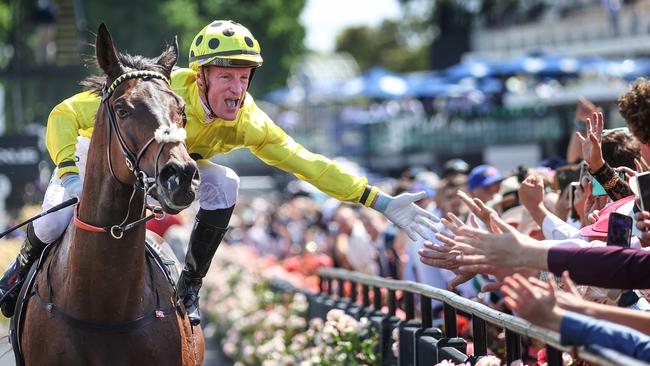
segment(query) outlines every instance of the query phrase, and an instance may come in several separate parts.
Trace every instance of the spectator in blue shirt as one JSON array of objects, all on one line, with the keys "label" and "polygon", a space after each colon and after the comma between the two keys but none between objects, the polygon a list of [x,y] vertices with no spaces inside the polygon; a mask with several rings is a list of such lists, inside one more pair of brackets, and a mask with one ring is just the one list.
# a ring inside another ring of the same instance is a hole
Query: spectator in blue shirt
[{"label": "spectator in blue shirt", "polygon": [[559,332],[561,336],[561,344],[566,345],[595,345],[611,349],[641,360],[650,361],[650,336],[625,326],[603,320],[599,320],[583,315],[562,309],[557,304],[555,294],[556,288],[553,277],[547,283],[531,278],[527,279],[518,274],[506,278],[501,289],[506,295],[504,302],[520,316],[534,324]]}]

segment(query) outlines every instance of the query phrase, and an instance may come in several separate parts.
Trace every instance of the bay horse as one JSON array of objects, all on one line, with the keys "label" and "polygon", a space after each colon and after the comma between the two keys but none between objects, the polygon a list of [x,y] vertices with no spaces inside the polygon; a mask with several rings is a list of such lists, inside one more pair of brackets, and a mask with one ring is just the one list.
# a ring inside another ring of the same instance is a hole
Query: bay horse
[{"label": "bay horse", "polygon": [[89,149],[83,191],[74,218],[63,239],[44,257],[23,308],[20,348],[26,365],[199,365],[203,363],[204,343],[200,326],[192,327],[182,308],[175,300],[175,290],[165,275],[146,255],[144,218],[147,193],[156,199],[166,213],[177,213],[191,204],[195,197],[198,180],[197,165],[190,157],[184,144],[184,101],[170,89],[169,78],[178,57],[178,47],[176,42],[155,59],[120,54],[116,49],[104,23],[99,26],[96,42],[96,60],[106,76],[87,79],[86,84],[94,85],[97,92],[102,94]]}]

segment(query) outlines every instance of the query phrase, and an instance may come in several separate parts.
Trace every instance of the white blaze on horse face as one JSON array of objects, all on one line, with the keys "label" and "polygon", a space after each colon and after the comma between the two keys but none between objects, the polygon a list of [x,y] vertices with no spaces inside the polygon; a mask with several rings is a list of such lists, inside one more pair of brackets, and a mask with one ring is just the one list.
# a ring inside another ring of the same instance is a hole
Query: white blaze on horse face
[{"label": "white blaze on horse face", "polygon": [[184,142],[186,138],[186,131],[184,128],[180,128],[176,125],[172,125],[168,126],[161,126],[155,131],[154,136],[155,140],[159,143]]}]

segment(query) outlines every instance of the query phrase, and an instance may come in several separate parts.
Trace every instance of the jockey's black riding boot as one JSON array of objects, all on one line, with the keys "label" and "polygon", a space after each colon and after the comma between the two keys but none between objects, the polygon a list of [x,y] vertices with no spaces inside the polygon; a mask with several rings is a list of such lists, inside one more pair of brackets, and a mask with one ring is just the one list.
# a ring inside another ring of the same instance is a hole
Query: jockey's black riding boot
[{"label": "jockey's black riding boot", "polygon": [[[0,309],[5,317],[12,317],[14,313],[17,298],[26,275],[32,264],[40,255],[47,244],[43,242],[36,236],[32,223],[27,225],[26,238],[17,257],[5,272],[0,280],[0,296],[4,298],[0,305]],[[12,292],[7,294],[10,290]]]},{"label": "jockey's black riding boot", "polygon": [[226,209],[208,210],[200,209],[196,217],[196,222],[191,235],[185,261],[186,263],[178,282],[178,298],[181,299],[185,307],[192,325],[196,325],[200,323],[201,317],[199,307],[199,291],[202,284],[202,280],[207,273],[214,255],[217,249],[228,229],[228,224],[234,208],[234,206]]}]

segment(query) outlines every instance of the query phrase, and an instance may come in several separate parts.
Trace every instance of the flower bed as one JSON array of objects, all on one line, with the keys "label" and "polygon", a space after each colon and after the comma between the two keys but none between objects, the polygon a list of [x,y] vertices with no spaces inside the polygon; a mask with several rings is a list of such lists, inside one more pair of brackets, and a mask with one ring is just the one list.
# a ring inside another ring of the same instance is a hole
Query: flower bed
[{"label": "flower bed", "polygon": [[[325,320],[314,319],[308,323],[306,319],[308,307],[307,298],[301,294],[278,294],[270,289],[270,278],[277,278],[285,280],[300,288],[314,287],[318,282],[311,279],[320,265],[327,265],[327,261],[322,258],[308,257],[309,266],[300,266],[300,258],[293,258],[289,265],[267,258],[260,258],[251,249],[244,247],[225,247],[220,249],[205,280],[203,304],[224,353],[238,365],[379,365],[376,351],[377,339],[366,319],[358,321],[339,310],[331,310]],[[287,271],[298,267],[300,271]],[[313,273],[304,272],[308,267]]]}]

